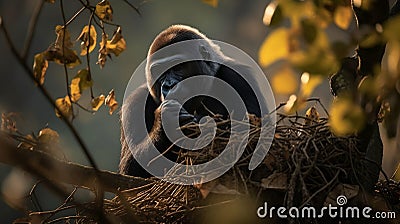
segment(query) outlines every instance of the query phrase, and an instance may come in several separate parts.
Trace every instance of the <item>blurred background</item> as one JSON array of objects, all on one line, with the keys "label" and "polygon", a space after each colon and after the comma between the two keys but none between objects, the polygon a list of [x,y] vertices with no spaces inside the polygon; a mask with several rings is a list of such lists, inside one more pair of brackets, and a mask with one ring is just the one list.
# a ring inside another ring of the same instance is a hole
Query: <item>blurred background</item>
[{"label": "blurred background", "polygon": [[[213,8],[199,0],[187,0],[183,1],[173,0],[166,1],[160,0],[152,0],[144,2],[129,0],[136,6],[140,6],[141,17],[123,1],[110,0],[113,10],[113,22],[121,26],[123,35],[127,43],[127,49],[118,57],[108,58],[105,66],[102,70],[94,63],[98,60],[96,53],[91,55],[91,66],[94,83],[94,95],[102,94],[107,95],[110,90],[114,88],[117,100],[121,106],[126,85],[135,69],[146,58],[147,50],[155,36],[161,31],[172,24],[186,24],[197,28],[210,38],[226,42],[236,46],[244,51],[257,61],[259,48],[268,33],[268,29],[262,22],[264,10],[270,0],[234,1],[221,0],[217,8]],[[36,133],[46,125],[60,133],[62,149],[70,160],[77,163],[88,165],[87,161],[70,132],[62,121],[55,116],[54,109],[45,99],[25,73],[19,64],[13,57],[8,47],[3,34],[0,34],[0,112],[16,112],[18,116],[18,126],[21,132],[28,134],[32,132]],[[120,149],[119,137],[120,133],[119,116],[117,112],[110,116],[107,108],[103,106],[95,115],[79,110],[74,124],[87,145],[100,169],[117,171]],[[14,42],[20,51],[23,47],[26,32],[33,9],[39,4],[40,0],[26,0],[12,1],[0,0],[0,14]],[[28,64],[33,65],[33,58],[34,54],[44,51],[56,38],[54,27],[63,23],[58,0],[53,4],[45,4],[42,10],[29,54]],[[63,97],[66,93],[65,77],[63,67],[54,63],[49,63],[46,77],[45,86],[54,98]],[[0,200],[0,223],[8,223],[23,215]],[[395,151],[395,142],[386,142],[385,157],[391,158],[385,164],[385,170],[391,175],[398,160]],[[79,35],[83,26],[87,24],[90,15],[84,11],[69,27],[72,41],[76,39]],[[313,95],[320,97],[324,106],[329,107],[331,99],[327,80],[316,89]],[[67,20],[82,7],[79,1],[70,1],[64,1]],[[38,191],[45,196],[40,197],[44,206],[51,209],[58,201],[43,188]],[[12,171],[11,167],[0,164],[0,186]],[[85,59],[82,64],[73,69],[69,70],[70,78],[74,76],[77,70],[85,68]],[[288,96],[276,96],[277,104],[287,101]],[[85,106],[90,104],[89,96],[85,95],[80,101]],[[112,34],[114,27],[107,27],[108,34]],[[79,51],[79,41],[73,48]],[[98,31],[98,40],[102,34]],[[74,107],[75,114],[78,108]],[[94,6],[96,1],[91,1]],[[98,44],[95,51],[99,49]]]}]

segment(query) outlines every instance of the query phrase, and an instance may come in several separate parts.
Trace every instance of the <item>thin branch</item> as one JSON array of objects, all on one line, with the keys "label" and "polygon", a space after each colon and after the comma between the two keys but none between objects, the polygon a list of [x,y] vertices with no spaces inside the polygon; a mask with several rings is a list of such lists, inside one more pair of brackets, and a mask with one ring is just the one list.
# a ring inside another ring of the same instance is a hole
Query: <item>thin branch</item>
[{"label": "thin branch", "polygon": [[[91,40],[90,36],[91,38],[90,32],[92,24],[93,16],[94,16],[94,12],[92,12],[90,18],[89,17],[88,28],[88,35],[87,40],[88,38],[88,43],[86,47],[86,57],[87,63],[88,77],[88,81],[91,81],[92,79],[91,73],[90,58],[89,50],[91,45],[90,40]],[[90,89],[91,99],[93,99],[94,98],[93,89],[92,85],[91,87],[90,85]],[[96,41],[95,39],[94,41]]]},{"label": "thin branch", "polygon": [[27,32],[27,36],[25,42],[24,47],[22,51],[21,56],[25,61],[26,59],[30,49],[34,34],[35,34],[36,28],[38,21],[38,19],[42,9],[45,2],[44,0],[41,0],[39,4],[35,9],[30,20]]},{"label": "thin branch", "polygon": [[58,212],[64,208],[69,202],[73,200],[73,197],[76,192],[78,188],[76,187],[75,187],[68,197],[64,200],[64,202],[55,209],[51,211],[51,212],[43,221],[43,223],[45,223],[50,219]]},{"label": "thin branch", "polygon": [[86,8],[85,6],[83,7],[72,16],[65,24],[65,26],[67,26],[77,18],[77,16],[79,16]]},{"label": "thin branch", "polygon": [[[63,65],[66,82],[66,89],[68,97],[70,102],[73,102],[72,99],[69,87],[69,78],[68,71],[66,63],[65,54],[65,35],[67,26],[66,22],[66,18],[64,9],[63,4],[63,0],[60,0],[60,7],[63,20],[63,26],[62,33],[63,31],[62,44],[62,49]],[[73,106],[71,106],[72,120],[73,121],[75,117],[73,109]]]},{"label": "thin branch", "polygon": [[83,106],[77,102],[73,102],[73,104],[77,105],[78,107],[87,112],[94,114],[95,112],[96,111],[90,110],[88,109]]},{"label": "thin branch", "polygon": [[59,222],[64,221],[67,223],[67,221],[71,220],[72,219],[83,219],[85,220],[96,221],[94,220],[88,216],[83,216],[75,215],[73,216],[67,216],[58,218],[51,221],[47,222],[48,224],[55,223]]},{"label": "thin branch", "polygon": [[122,0],[127,4],[138,13],[139,16],[141,16],[141,14],[138,7],[137,7],[132,4],[127,0]]},{"label": "thin branch", "polygon": [[[59,107],[55,103],[55,101],[45,87],[39,83],[37,79],[36,79],[30,66],[28,66],[18,52],[6,28],[2,17],[0,17],[0,28],[3,32],[5,36],[7,44],[11,51],[14,56],[25,71],[29,78],[34,82],[51,106],[55,108],[56,110],[61,111]],[[62,113],[60,113],[61,119],[67,126],[72,133],[74,137],[77,141],[83,151],[91,166],[96,170],[98,170],[98,167],[95,162],[92,156],[84,142],[75,128],[65,115]]]}]

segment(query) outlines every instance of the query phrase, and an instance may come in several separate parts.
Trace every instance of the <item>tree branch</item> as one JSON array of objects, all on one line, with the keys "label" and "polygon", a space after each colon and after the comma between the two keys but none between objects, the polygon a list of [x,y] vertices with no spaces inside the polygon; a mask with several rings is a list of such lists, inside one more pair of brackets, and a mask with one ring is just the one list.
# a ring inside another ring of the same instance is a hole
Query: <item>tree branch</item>
[{"label": "tree branch", "polygon": [[59,160],[47,154],[37,150],[30,150],[16,147],[4,134],[0,134],[0,163],[2,163],[18,167],[36,176],[40,174],[39,178],[44,178],[49,181],[59,183],[65,183],[88,188],[94,190],[101,186],[105,191],[115,193],[119,191],[139,187],[150,183],[153,181],[141,178],[118,174],[108,171],[97,171],[93,168],[69,162]]},{"label": "tree branch", "polygon": [[[3,31],[7,43],[13,55],[25,71],[28,76],[37,86],[46,99],[56,110],[61,111],[55,103],[55,101],[45,87],[39,83],[36,79],[32,70],[26,63],[17,50],[4,24],[2,17],[0,15],[0,31]],[[64,114],[60,113],[61,118],[70,130],[80,146],[91,165],[96,170],[98,170],[97,166],[86,145],[76,129]]]},{"label": "tree branch", "polygon": [[36,28],[38,20],[40,14],[42,9],[45,2],[44,0],[41,0],[37,7],[36,7],[30,20],[28,29],[27,34],[26,40],[24,46],[24,48],[21,54],[21,59],[22,57],[25,61],[27,59],[27,55],[28,55]]}]

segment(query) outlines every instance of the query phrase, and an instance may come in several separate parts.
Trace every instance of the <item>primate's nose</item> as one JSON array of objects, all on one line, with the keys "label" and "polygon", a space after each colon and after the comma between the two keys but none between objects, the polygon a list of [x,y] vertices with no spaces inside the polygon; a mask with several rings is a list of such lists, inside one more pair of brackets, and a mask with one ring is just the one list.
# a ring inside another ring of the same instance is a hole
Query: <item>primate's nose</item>
[{"label": "primate's nose", "polygon": [[161,87],[161,91],[164,98],[167,96],[170,91],[178,82],[175,80],[167,77],[162,83]]}]

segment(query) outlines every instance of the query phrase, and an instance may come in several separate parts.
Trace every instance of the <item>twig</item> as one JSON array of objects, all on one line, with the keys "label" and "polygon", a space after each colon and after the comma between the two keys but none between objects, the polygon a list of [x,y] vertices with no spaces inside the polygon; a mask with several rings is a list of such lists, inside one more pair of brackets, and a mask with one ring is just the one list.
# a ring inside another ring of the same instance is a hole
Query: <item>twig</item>
[{"label": "twig", "polygon": [[77,18],[77,16],[79,16],[86,8],[85,6],[83,7],[72,16],[64,25],[65,26],[67,26]]},{"label": "twig", "polygon": [[[35,77],[30,67],[25,62],[18,52],[4,24],[2,17],[0,17],[0,28],[5,36],[6,40],[11,51],[14,56],[25,71],[29,78],[35,83],[50,105],[57,110],[61,111],[59,107],[55,103],[55,101],[45,87],[38,82]],[[66,124],[68,128],[72,133],[74,137],[77,141],[83,151],[91,166],[96,170],[98,170],[98,167],[95,162],[83,140],[73,125],[63,113],[60,113],[61,119]]]},{"label": "twig", "polygon": [[64,200],[64,202],[55,209],[50,212],[49,216],[44,219],[43,221],[44,223],[50,219],[52,217],[58,212],[62,210],[66,204],[70,202],[73,198],[73,196],[77,190],[77,187],[75,187],[68,197]]},{"label": "twig", "polygon": [[338,176],[340,172],[339,169],[336,173],[336,174],[328,183],[318,190],[311,195],[300,207],[301,208],[308,204],[313,198],[328,187],[335,181],[336,181]]},{"label": "twig", "polygon": [[45,2],[45,0],[40,0],[39,5],[35,8],[31,18],[29,24],[27,32],[27,36],[25,42],[24,47],[21,54],[21,58],[25,61],[26,61],[31,45],[33,38],[33,37],[35,33],[38,20],[40,14],[42,9]]},{"label": "twig", "polygon": [[72,216],[68,216],[62,217],[52,220],[46,223],[49,223],[47,224],[56,223],[62,221],[66,221],[72,219],[80,219],[89,220],[96,221],[92,219],[94,218],[92,218],[88,216],[84,216],[74,215]]},{"label": "twig", "polygon": [[[88,43],[86,47],[86,57],[87,63],[88,77],[88,81],[90,81],[92,80],[91,71],[90,60],[90,56],[89,51],[91,43],[90,42],[91,39],[90,36],[91,27],[94,14],[94,12],[92,12],[90,18],[89,17],[88,28]],[[90,90],[91,98],[92,100],[94,97],[93,90],[92,86],[90,86]],[[92,40],[95,41],[97,40]]]},{"label": "twig", "polygon": [[137,7],[132,4],[127,0],[122,0],[127,4],[138,13],[139,16],[141,16],[141,14],[138,7]]},{"label": "twig", "polygon": [[[66,18],[63,5],[63,0],[60,0],[60,7],[63,20],[63,26],[62,33],[63,31],[62,43],[62,47],[61,45],[62,51],[63,65],[66,82],[66,89],[69,100],[69,102],[73,102],[72,99],[69,87],[69,78],[67,66],[65,56],[65,35],[67,27],[66,22]],[[73,106],[71,106],[72,119],[71,123],[74,120],[75,116],[73,110]],[[60,113],[61,115],[61,112]]]}]

